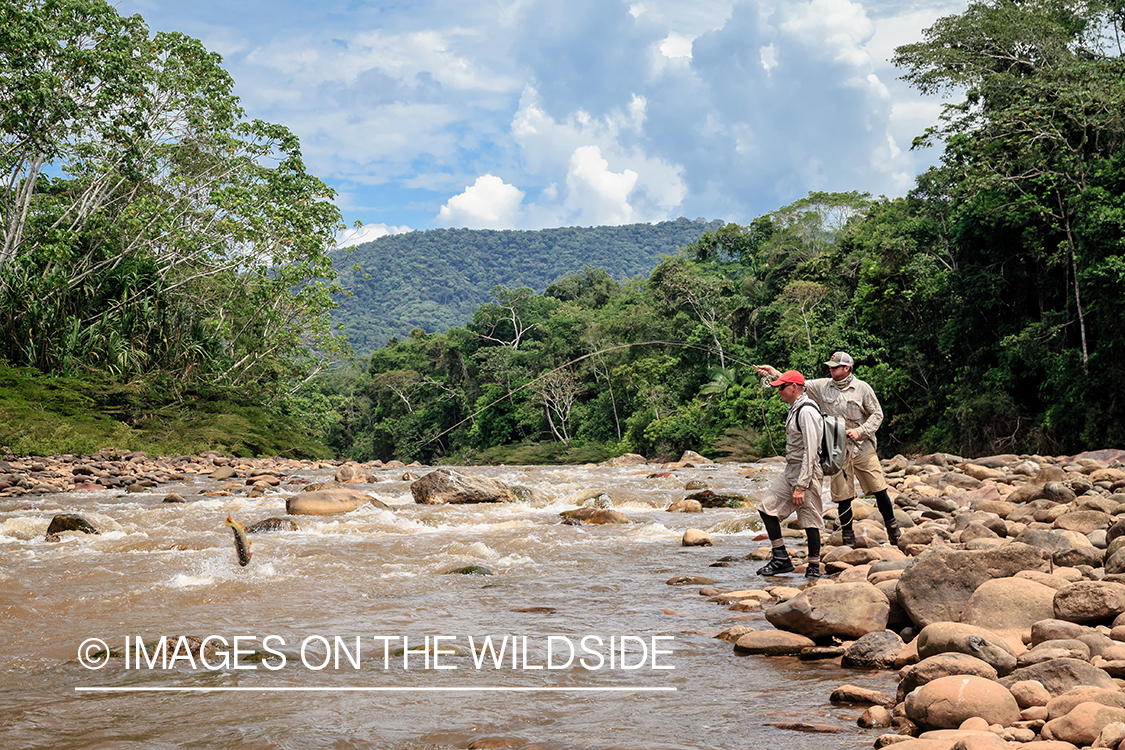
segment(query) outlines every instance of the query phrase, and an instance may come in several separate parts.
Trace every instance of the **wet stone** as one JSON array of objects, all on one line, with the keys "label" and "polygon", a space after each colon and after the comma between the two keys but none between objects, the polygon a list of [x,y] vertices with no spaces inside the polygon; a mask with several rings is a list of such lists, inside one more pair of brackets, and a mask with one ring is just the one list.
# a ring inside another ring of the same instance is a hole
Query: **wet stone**
[{"label": "wet stone", "polygon": [[65,531],[80,531],[87,534],[98,534],[100,533],[96,528],[80,515],[74,514],[59,514],[54,516],[48,527],[46,534],[48,537],[59,534]]}]

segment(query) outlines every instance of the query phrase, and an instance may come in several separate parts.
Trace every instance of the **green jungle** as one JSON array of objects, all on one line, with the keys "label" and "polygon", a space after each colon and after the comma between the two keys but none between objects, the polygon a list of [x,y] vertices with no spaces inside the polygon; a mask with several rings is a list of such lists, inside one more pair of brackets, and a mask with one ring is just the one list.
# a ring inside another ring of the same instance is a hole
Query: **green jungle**
[{"label": "green jungle", "polygon": [[[893,56],[901,75],[921,93],[949,95],[941,116],[914,144],[940,146],[941,158],[903,199],[819,191],[742,224],[667,222],[695,234],[663,247],[638,232],[635,266],[610,265],[582,232],[521,233],[533,248],[566,237],[568,269],[530,250],[474,253],[470,265],[446,264],[432,289],[378,266],[344,268],[361,253],[330,254],[341,220],[332,189],[306,170],[297,138],[284,126],[246,118],[219,57],[182,33],[152,33],[140,16],[122,17],[104,0],[31,0],[0,5],[0,161],[5,181],[0,199],[0,445],[16,455],[84,454],[111,447],[167,455],[201,452],[459,463],[588,462],[631,451],[659,459],[691,448],[711,457],[744,460],[781,451],[785,407],[762,388],[748,363],[766,363],[820,377],[831,352],[847,350],[884,405],[881,453],[945,451],[971,456],[1003,452],[1069,453],[1125,445],[1125,7],[1121,0],[989,0],[938,21]],[[466,245],[496,247],[496,237],[441,229],[391,241],[425,243],[437,257],[459,258]],[[381,278],[415,309],[365,307],[366,281]],[[482,279],[500,280],[481,303]]]}]

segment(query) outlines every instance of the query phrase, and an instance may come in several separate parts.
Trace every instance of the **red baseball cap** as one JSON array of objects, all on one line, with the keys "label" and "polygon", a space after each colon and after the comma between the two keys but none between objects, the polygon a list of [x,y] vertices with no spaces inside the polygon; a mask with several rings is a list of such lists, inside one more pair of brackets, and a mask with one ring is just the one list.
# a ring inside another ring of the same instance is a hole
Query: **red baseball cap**
[{"label": "red baseball cap", "polygon": [[789,384],[805,385],[805,380],[802,374],[795,370],[790,370],[783,373],[769,384],[773,387],[780,387]]}]

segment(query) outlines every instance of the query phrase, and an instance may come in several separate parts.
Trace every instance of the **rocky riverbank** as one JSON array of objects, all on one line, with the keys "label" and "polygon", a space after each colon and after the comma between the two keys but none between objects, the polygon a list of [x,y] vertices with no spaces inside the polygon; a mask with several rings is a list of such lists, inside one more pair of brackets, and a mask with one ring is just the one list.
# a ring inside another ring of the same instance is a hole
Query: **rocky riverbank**
[{"label": "rocky riverbank", "polygon": [[[839,531],[831,535],[823,560],[831,578],[806,585],[803,576],[759,589],[724,591],[704,585],[699,593],[720,605],[761,616],[720,634],[739,653],[838,661],[843,668],[899,670],[900,683],[894,696],[842,684],[831,697],[837,703],[869,706],[858,720],[862,727],[887,727],[874,746],[895,745],[902,750],[960,750],[1019,747],[1042,750],[1072,750],[1085,747],[1125,748],[1125,495],[1125,451],[1109,450],[1064,457],[1000,455],[971,460],[940,453],[909,460],[901,456],[883,461],[903,533],[896,548],[890,545],[875,508],[857,503],[857,548],[841,547]],[[682,586],[699,580],[679,576],[668,583]],[[764,547],[748,557],[764,560],[769,550]]]},{"label": "rocky riverbank", "polygon": [[0,448],[0,497],[69,492],[79,490],[117,489],[127,492],[149,492],[163,484],[205,477],[216,480],[245,479],[247,485],[277,486],[282,476],[315,469],[337,469],[337,481],[344,483],[369,483],[377,479],[364,468],[407,468],[406,463],[374,461],[362,465],[336,460],[309,461],[279,458],[242,458],[226,456],[218,452],[205,452],[198,456],[152,457],[142,452],[104,451],[88,456],[15,457],[5,448]]}]

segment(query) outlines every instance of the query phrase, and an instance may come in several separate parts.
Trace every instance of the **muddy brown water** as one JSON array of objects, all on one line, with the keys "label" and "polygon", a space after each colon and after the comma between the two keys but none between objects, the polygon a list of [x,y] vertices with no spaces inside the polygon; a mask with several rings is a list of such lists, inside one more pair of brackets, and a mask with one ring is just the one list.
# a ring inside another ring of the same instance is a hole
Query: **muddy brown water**
[{"label": "muddy brown water", "polygon": [[[845,670],[837,664],[738,655],[714,634],[736,624],[767,626],[757,613],[736,613],[699,595],[699,586],[667,586],[673,575],[706,575],[727,589],[765,586],[743,555],[762,544],[755,511],[711,508],[700,515],[664,513],[694,479],[717,491],[760,496],[770,475],[740,476],[746,465],[726,464],[676,471],[670,478],[649,479],[654,467],[499,467],[463,469],[534,489],[533,501],[509,505],[418,506],[400,470],[376,470],[381,482],[357,486],[393,506],[392,511],[366,508],[338,517],[297,517],[300,531],[252,535],[252,562],[240,568],[226,514],[244,524],[285,513],[285,497],[301,488],[284,485],[259,498],[247,498],[245,485],[199,478],[136,494],[110,490],[0,498],[0,748],[259,748],[263,749],[466,748],[481,740],[505,738],[498,746],[581,750],[691,748],[869,748],[879,731],[856,727],[862,707],[831,705],[830,691],[846,682],[894,693],[891,673]],[[573,526],[560,523],[559,513],[578,506],[567,498],[589,489],[603,490],[634,523],[627,526]],[[101,530],[98,536],[67,533],[59,543],[43,540],[55,513],[79,513]],[[180,636],[210,637],[206,663],[173,645]],[[716,541],[716,547],[685,549],[678,542],[687,528],[704,528]],[[330,480],[329,470],[308,470],[286,480]],[[163,635],[172,640],[167,668],[153,644]],[[104,659],[94,638],[130,655]],[[486,567],[493,575],[450,574],[469,565]],[[184,505],[161,502],[169,491],[185,496]],[[709,567],[723,556],[739,557],[727,567]],[[201,493],[225,488],[231,496],[205,497]]]}]

